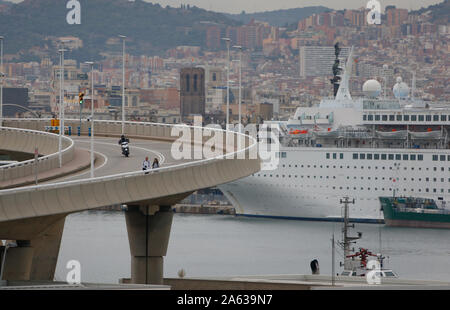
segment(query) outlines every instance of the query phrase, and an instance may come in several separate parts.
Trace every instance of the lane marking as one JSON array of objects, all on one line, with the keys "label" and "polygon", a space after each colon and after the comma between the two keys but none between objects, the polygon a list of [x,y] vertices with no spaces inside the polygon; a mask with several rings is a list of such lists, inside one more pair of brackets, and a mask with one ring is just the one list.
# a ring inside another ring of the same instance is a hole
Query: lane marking
[{"label": "lane marking", "polygon": [[[149,152],[154,154],[158,156],[159,158],[160,164],[164,163],[165,161],[165,156],[161,153],[160,152],[145,148],[133,145],[132,148],[134,148]],[[110,145],[117,146],[117,144],[105,142],[94,142],[97,144]],[[75,141],[79,142],[90,143],[90,141],[78,140],[77,138]],[[130,148],[131,150],[131,147]]]},{"label": "lane marking", "polygon": [[[94,152],[94,153],[99,155],[103,157],[104,158],[104,162],[99,166],[98,167],[94,167],[94,171],[95,171],[102,168],[106,165],[108,161],[108,157],[104,154],[100,152]],[[61,179],[62,180],[64,180],[80,176],[86,174],[90,174],[90,171],[88,171],[86,172],[80,173],[72,175],[70,175]],[[90,150],[83,148],[79,148],[85,150],[90,151]],[[90,168],[91,167],[87,168],[90,169]]]}]

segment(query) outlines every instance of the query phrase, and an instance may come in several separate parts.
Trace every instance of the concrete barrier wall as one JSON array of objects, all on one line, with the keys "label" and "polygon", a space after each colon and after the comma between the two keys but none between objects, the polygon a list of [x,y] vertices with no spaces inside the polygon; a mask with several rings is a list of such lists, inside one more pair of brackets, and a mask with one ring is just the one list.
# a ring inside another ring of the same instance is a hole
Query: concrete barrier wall
[{"label": "concrete barrier wall", "polygon": [[[40,173],[59,167],[59,156],[58,152],[59,144],[59,136],[57,135],[29,129],[21,129],[4,127],[0,127],[0,149],[25,153],[34,154],[36,146],[40,156],[38,160],[37,168]],[[24,161],[8,165],[0,166],[0,182],[7,181],[11,181],[18,178],[26,177],[35,173],[35,162],[32,158],[31,160]],[[71,161],[74,155],[74,146],[73,141],[69,138],[63,136],[62,143],[62,163],[63,165]],[[26,127],[36,127],[29,121],[22,124]]]},{"label": "concrete barrier wall", "polygon": [[[141,171],[90,179],[27,187],[0,191],[0,222],[4,221],[48,215],[70,213],[122,203],[128,204],[144,202],[151,204],[160,204],[172,197],[197,190],[230,182],[250,175],[260,170],[260,158],[248,159],[229,159],[221,155],[216,157],[157,169],[146,175]],[[174,125],[126,122],[125,130],[126,136],[147,137],[170,141],[178,138],[170,135]],[[107,121],[95,121],[95,133],[111,136],[118,136],[121,132],[121,122]],[[29,121],[5,120],[6,126],[24,126],[42,131],[50,120],[38,120]],[[258,146],[253,138],[235,133],[228,133],[235,141],[237,136],[242,136],[245,142],[243,149],[238,151],[248,153]],[[228,139],[228,147],[227,152],[236,155],[237,146]],[[69,120],[65,122],[65,126],[76,124],[76,121]],[[225,137],[225,131],[218,130],[214,132]],[[227,147],[227,142],[224,138],[223,148]],[[85,123],[85,134],[89,124]],[[191,141],[195,135],[191,134]],[[190,127],[191,133],[195,130]]]}]

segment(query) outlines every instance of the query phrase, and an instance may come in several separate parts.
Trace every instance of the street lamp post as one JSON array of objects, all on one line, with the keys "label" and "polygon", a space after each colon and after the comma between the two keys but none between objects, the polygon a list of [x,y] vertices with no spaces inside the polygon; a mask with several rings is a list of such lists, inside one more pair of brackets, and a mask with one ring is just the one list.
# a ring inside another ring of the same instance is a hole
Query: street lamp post
[{"label": "street lamp post", "polygon": [[0,79],[1,77],[0,86],[0,127],[4,126],[3,125],[3,83],[4,79],[3,60],[3,43],[4,37],[2,36],[0,36]]},{"label": "street lamp post", "polygon": [[64,53],[65,49],[59,49],[60,57],[60,84],[59,117],[59,143],[58,147],[59,155],[59,166],[61,169],[62,165],[62,137],[64,134],[64,102],[63,104],[64,96],[64,92],[63,88],[64,82]]},{"label": "street lamp post", "polygon": [[3,94],[3,84],[5,75],[1,70],[0,73],[0,107],[0,127],[2,127],[3,123],[3,110],[2,112],[3,104],[2,100]]},{"label": "street lamp post", "polygon": [[90,152],[91,158],[90,156],[91,161],[90,172],[90,177],[93,178],[94,176],[94,62],[84,62],[87,64],[91,65],[91,113],[90,117],[91,121],[91,126],[90,147]]},{"label": "street lamp post", "polygon": [[242,75],[242,46],[232,46],[235,48],[239,50],[239,102],[238,106],[239,112],[238,129],[240,133],[241,131],[241,104],[242,98],[241,91],[241,87],[242,81],[241,83]]},{"label": "street lamp post", "polygon": [[119,35],[123,42],[123,51],[122,70],[122,134],[124,134],[125,128],[125,106],[124,102],[125,98],[125,40],[127,37],[123,35]]},{"label": "street lamp post", "polygon": [[230,92],[229,78],[230,68],[230,45],[231,39],[229,38],[222,38],[222,40],[226,41],[227,47],[227,97],[226,116],[226,130],[228,130],[229,124],[229,116]]}]

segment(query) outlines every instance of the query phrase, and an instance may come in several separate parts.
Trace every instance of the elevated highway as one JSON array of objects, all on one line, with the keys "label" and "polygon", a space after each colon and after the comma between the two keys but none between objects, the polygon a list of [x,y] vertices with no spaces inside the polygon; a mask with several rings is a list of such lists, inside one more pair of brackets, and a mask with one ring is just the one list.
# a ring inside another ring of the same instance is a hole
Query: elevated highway
[{"label": "elevated highway", "polygon": [[[79,169],[72,174],[55,174],[55,178],[37,186],[24,186],[0,190],[0,239],[17,240],[17,247],[8,249],[3,279],[20,280],[52,280],[54,274],[65,217],[71,213],[117,204],[127,204],[126,219],[132,259],[131,266],[132,283],[162,283],[163,269],[163,258],[166,254],[172,219],[171,206],[197,190],[229,182],[252,174],[260,170],[260,160],[251,154],[256,154],[257,143],[253,138],[237,133],[232,133],[217,129],[211,131],[209,136],[198,135],[202,128],[175,125],[129,122],[125,123],[125,135],[131,139],[131,158],[121,158],[117,140],[121,133],[121,122],[107,121],[95,121],[95,148],[97,155],[95,178],[88,178],[88,174]],[[46,171],[58,168],[59,158],[55,141],[58,136],[42,132],[50,120],[32,119],[10,119],[4,121],[4,127],[0,129],[0,149],[7,149],[30,153],[38,143],[43,153],[41,166],[45,162]],[[84,121],[81,129],[82,137],[65,137],[63,166],[68,165],[76,159],[77,150],[89,149],[86,136],[92,123]],[[204,151],[208,147],[215,152],[202,152],[212,154],[206,158],[177,160],[171,157],[172,143],[176,140]],[[139,169],[145,156],[158,157],[162,163],[161,167],[146,173]],[[6,168],[21,170],[21,177],[32,172],[21,162]],[[211,135],[221,142],[211,149],[209,143]],[[185,136],[173,135],[174,128],[190,133]],[[80,120],[66,120],[66,126],[78,126]],[[241,139],[245,142],[239,147],[236,139]]]}]

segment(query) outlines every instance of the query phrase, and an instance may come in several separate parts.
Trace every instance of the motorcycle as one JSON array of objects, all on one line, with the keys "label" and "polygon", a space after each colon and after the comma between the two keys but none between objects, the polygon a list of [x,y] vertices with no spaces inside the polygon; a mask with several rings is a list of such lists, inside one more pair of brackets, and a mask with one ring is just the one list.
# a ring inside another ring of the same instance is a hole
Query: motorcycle
[{"label": "motorcycle", "polygon": [[121,144],[122,151],[122,155],[126,155],[124,156],[128,157],[130,152],[129,151],[128,141],[123,141]]}]

